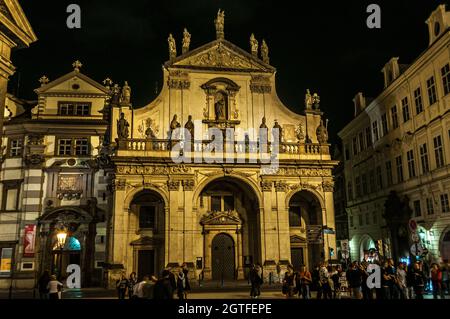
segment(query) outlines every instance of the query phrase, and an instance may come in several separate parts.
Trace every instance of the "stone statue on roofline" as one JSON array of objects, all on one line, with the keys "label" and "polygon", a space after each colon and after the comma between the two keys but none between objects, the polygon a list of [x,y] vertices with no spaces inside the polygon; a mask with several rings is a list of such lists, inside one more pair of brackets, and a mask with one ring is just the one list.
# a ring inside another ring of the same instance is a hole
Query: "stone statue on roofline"
[{"label": "stone statue on roofline", "polygon": [[175,40],[172,35],[173,34],[169,34],[168,40],[169,50],[169,56],[170,60],[175,59],[177,55],[176,44]]},{"label": "stone statue on roofline", "polygon": [[216,29],[216,35],[217,39],[223,39],[224,37],[224,21],[225,15],[223,10],[219,9],[217,14],[217,18],[214,21]]},{"label": "stone statue on roofline", "polygon": [[269,54],[269,50],[267,45],[264,39],[262,40],[261,49],[261,57],[264,63],[268,64],[270,63]]},{"label": "stone statue on roofline", "polygon": [[252,55],[257,57],[258,55],[258,42],[253,33],[252,33],[250,37],[250,43],[251,51]]},{"label": "stone statue on roofline", "polygon": [[183,35],[182,48],[182,54],[184,54],[188,52],[189,50],[191,39],[191,35],[185,27],[184,29]]}]

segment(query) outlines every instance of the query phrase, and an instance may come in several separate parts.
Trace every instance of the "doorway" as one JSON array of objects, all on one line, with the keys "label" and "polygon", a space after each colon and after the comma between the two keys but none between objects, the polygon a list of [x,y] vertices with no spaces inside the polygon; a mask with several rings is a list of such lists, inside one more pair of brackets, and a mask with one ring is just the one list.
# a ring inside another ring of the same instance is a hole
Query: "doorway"
[{"label": "doorway", "polygon": [[139,250],[138,253],[138,274],[137,272],[138,280],[140,281],[142,280],[144,276],[148,275],[150,276],[154,274],[155,268],[155,257],[154,250]]},{"label": "doorway", "polygon": [[212,280],[235,280],[235,247],[233,239],[229,235],[225,234],[219,234],[214,237],[212,244]]}]

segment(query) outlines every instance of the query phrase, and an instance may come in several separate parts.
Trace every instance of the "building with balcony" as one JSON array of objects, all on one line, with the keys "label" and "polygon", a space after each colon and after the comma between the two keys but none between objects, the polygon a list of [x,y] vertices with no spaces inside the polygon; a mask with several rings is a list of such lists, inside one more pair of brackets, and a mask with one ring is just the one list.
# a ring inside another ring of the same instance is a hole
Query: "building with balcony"
[{"label": "building with balcony", "polygon": [[275,87],[275,68],[269,64],[268,47],[263,40],[260,47],[253,35],[250,41],[251,53],[239,48],[224,38],[220,12],[216,22],[217,39],[196,49],[189,49],[189,34],[185,30],[182,53],[177,53],[172,35],[168,38],[170,58],[163,66],[164,86],[156,99],[143,107],[132,107],[129,99],[130,89],[112,88],[111,108],[112,122],[110,140],[116,146],[112,158],[115,168],[113,215],[111,227],[109,263],[118,270],[110,270],[110,281],[114,281],[124,268],[127,272],[136,271],[139,277],[146,273],[157,273],[164,268],[187,264],[196,279],[201,273],[205,280],[225,280],[244,279],[251,263],[259,263],[264,266],[266,275],[291,263],[296,267],[305,264],[311,267],[324,259],[335,258],[336,247],[335,234],[323,234],[324,225],[334,229],[333,184],[332,169],[337,164],[330,156],[327,131],[318,94],[306,94],[304,114],[295,114],[278,99]]},{"label": "building with balcony", "polygon": [[[429,46],[411,65],[400,64],[398,58],[392,58],[382,69],[384,77],[384,90],[374,99],[367,99],[359,92],[354,99],[355,117],[339,134],[344,146],[344,160],[351,255],[353,259],[369,259],[383,256],[398,259],[410,257],[410,246],[417,242],[423,250],[422,257],[431,262],[450,259],[450,210],[449,206],[450,186],[450,111],[450,12],[446,11],[445,5],[439,5],[426,22],[429,30]],[[411,220],[418,224],[418,228],[408,226]]]}]

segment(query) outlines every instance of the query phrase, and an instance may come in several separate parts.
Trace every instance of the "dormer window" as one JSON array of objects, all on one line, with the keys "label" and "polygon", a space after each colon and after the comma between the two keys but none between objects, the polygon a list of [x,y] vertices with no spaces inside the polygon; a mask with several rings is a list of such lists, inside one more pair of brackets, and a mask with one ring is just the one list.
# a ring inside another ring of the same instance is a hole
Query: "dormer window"
[{"label": "dormer window", "polygon": [[67,116],[86,116],[90,115],[91,103],[83,102],[59,102],[58,107],[58,115]]}]

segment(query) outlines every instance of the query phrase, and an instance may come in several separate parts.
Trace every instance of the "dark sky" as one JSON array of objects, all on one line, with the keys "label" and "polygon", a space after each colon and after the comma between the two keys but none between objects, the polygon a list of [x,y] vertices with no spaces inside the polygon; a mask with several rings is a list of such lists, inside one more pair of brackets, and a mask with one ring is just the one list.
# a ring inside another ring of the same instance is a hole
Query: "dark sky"
[{"label": "dark sky", "polygon": [[[330,120],[330,133],[332,141],[337,141],[336,134],[353,116],[353,96],[360,90],[368,96],[376,96],[382,89],[381,69],[392,56],[400,56],[400,63],[410,63],[428,46],[428,32],[424,21],[442,0],[369,0],[340,1],[244,0],[167,0],[158,2],[153,0],[130,0],[126,1],[106,0],[37,0],[31,1],[20,1],[39,39],[31,48],[13,52],[13,62],[17,67],[17,72],[10,82],[10,91],[28,99],[37,99],[32,90],[39,86],[38,80],[44,73],[52,80],[72,70],[71,63],[78,58],[83,64],[82,72],[100,82],[107,76],[120,83],[127,79],[133,90],[132,102],[137,107],[147,104],[155,97],[155,81],[161,88],[162,76],[161,66],[168,58],[167,37],[170,32],[175,36],[179,51],[181,47],[182,30],[186,26],[192,35],[191,49],[215,39],[214,19],[219,7],[225,10],[225,38],[244,49],[249,50],[249,36],[253,31],[259,42],[264,37],[270,48],[271,64],[277,68],[277,89],[280,99],[293,110],[299,112],[303,108],[304,94],[307,87],[321,96],[321,106]],[[71,29],[66,28],[66,7],[71,3],[80,4],[82,12],[82,29]],[[366,25],[367,14],[366,9],[371,2],[381,5],[382,29],[368,29]],[[20,88],[17,84],[20,73]]]}]

